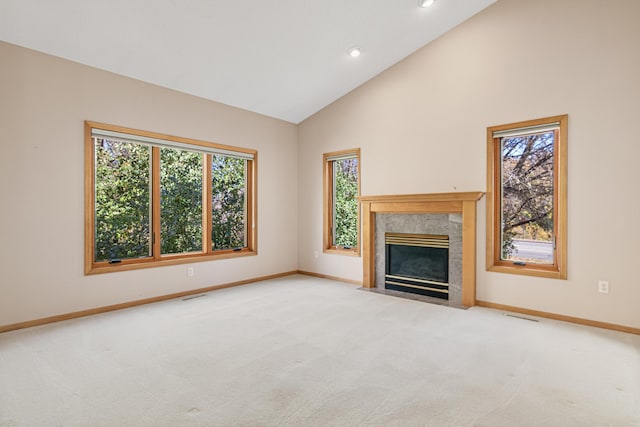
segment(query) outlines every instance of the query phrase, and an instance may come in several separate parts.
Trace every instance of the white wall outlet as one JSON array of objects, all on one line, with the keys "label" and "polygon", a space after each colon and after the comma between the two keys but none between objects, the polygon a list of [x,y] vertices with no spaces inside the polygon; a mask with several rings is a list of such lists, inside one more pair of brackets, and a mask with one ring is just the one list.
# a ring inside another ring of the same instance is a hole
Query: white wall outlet
[{"label": "white wall outlet", "polygon": [[194,268],[192,267],[188,267],[188,277],[193,277],[194,275]]},{"label": "white wall outlet", "polygon": [[601,280],[599,280],[598,285],[598,292],[601,293],[608,294],[609,292],[609,281]]},{"label": "white wall outlet", "polygon": [[318,258],[318,251],[314,251],[313,256],[314,254],[314,258]]}]

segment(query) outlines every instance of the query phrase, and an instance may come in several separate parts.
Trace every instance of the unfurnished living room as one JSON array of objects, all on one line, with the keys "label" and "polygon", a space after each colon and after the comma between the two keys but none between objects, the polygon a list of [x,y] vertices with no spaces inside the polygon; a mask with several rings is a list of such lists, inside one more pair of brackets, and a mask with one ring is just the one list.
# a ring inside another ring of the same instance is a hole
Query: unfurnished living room
[{"label": "unfurnished living room", "polygon": [[355,0],[238,2],[221,0],[93,1],[0,0],[0,201],[0,426],[640,426],[640,284],[636,268],[640,252],[640,201],[638,194],[640,146],[636,125],[640,116],[640,0]]}]

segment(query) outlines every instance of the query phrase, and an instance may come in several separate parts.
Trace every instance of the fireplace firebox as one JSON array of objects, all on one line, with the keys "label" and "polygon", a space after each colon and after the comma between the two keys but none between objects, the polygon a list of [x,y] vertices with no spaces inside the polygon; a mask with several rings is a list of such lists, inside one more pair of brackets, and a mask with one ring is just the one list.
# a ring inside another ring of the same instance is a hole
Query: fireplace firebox
[{"label": "fireplace firebox", "polygon": [[413,293],[448,300],[449,296],[449,237],[445,235],[438,235],[391,233],[385,233],[385,289]]}]

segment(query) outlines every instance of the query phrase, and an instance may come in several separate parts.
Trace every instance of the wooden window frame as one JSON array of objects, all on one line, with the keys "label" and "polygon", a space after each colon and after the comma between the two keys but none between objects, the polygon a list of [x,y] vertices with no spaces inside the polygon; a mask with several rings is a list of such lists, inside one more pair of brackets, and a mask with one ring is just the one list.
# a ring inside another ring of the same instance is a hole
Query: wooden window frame
[{"label": "wooden window frame", "polygon": [[[567,279],[567,156],[568,134],[568,115],[561,115],[491,127],[487,127],[487,196],[486,207],[487,211],[486,226],[487,231],[486,248],[486,257],[487,271],[560,279]],[[501,208],[501,137],[494,138],[494,132],[520,129],[551,124],[559,122],[559,128],[556,132],[555,138],[554,163],[554,229],[555,247],[553,264],[543,264],[527,263],[523,265],[517,265],[512,261],[500,260],[501,248]]]},{"label": "wooden window frame", "polygon": [[[89,121],[85,121],[85,275],[96,274],[189,263],[257,255],[257,166],[258,154],[256,150],[241,148],[214,143]],[[131,259],[124,259],[115,264],[104,261],[96,262],[94,253],[95,239],[95,146],[92,135],[92,128],[175,142],[189,146],[210,148],[253,155],[253,160],[246,160],[246,216],[245,220],[246,234],[246,246],[239,249],[212,250],[210,231],[212,200],[210,182],[212,178],[210,153],[203,155],[203,182],[202,225],[203,251],[175,254],[161,254],[160,221],[160,147],[152,146],[151,177],[152,232],[156,237],[152,242],[152,253],[150,257]]]},{"label": "wooden window frame", "polygon": [[334,160],[329,159],[338,156],[345,156],[352,155],[357,158],[358,172],[358,186],[357,195],[360,196],[361,186],[361,171],[360,148],[342,150],[323,154],[323,252],[328,253],[359,257],[361,252],[360,214],[360,203],[357,204],[357,246],[349,248],[340,247],[333,244],[333,226],[334,222],[333,207],[334,194],[333,193],[333,169],[332,164]]}]

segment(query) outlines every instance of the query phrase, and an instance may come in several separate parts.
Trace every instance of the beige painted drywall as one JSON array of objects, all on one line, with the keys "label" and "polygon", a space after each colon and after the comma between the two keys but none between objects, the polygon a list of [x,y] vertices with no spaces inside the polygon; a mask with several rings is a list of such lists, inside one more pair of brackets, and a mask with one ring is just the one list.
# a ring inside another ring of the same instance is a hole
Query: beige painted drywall
[{"label": "beige painted drywall", "polygon": [[[296,222],[297,218],[297,129],[295,125],[119,76],[8,44],[0,42],[0,139],[2,148],[0,162],[0,325],[4,325],[87,309],[294,270],[297,266]],[[83,275],[83,157],[84,119],[249,148],[258,149],[258,256],[90,276]],[[195,277],[187,277],[188,266],[194,267]]]},{"label": "beige painted drywall", "polygon": [[[299,129],[299,269],[362,280],[361,260],[321,253],[322,225],[321,169],[322,153],[352,147],[362,148],[362,195],[447,192],[454,191],[486,191],[486,130],[488,126],[569,113],[568,280],[539,279],[485,271],[485,199],[478,206],[478,299],[487,301],[640,328],[640,281],[638,273],[640,201],[638,197],[640,145],[637,123],[640,116],[640,25],[640,2],[635,0],[502,0],[300,124]],[[610,280],[611,291],[607,296],[597,293],[598,279]]]}]

